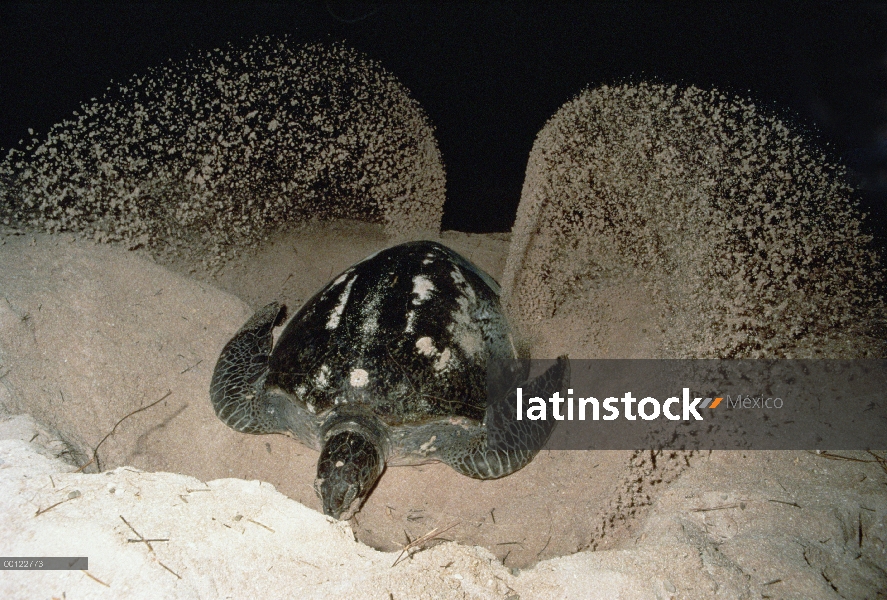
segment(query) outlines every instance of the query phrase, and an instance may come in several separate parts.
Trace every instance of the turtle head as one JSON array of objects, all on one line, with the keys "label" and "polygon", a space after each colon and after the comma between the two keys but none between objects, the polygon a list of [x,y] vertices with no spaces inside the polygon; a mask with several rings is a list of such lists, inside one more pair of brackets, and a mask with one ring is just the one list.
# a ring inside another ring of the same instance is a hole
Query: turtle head
[{"label": "turtle head", "polygon": [[384,459],[382,449],[377,436],[367,429],[355,423],[349,423],[344,427],[333,431],[328,435],[320,456],[315,483],[315,490],[323,503],[323,513],[337,519],[348,519],[358,510],[384,469]]}]

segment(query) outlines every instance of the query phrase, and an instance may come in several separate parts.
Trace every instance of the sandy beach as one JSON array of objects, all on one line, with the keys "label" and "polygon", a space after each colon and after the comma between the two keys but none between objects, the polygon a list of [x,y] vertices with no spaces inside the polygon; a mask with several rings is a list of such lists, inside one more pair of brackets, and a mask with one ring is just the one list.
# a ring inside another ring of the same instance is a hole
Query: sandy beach
[{"label": "sandy beach", "polygon": [[[245,589],[272,598],[297,593],[283,582],[313,581],[305,597],[330,597],[348,580],[363,597],[591,597],[736,597],[751,593],[789,597],[863,597],[886,584],[877,565],[885,565],[885,471],[867,453],[850,453],[861,462],[828,459],[806,452],[724,452],[684,453],[543,451],[527,468],[498,481],[473,481],[440,464],[388,469],[362,509],[347,525],[322,517],[312,486],[317,454],[284,435],[248,436],[229,430],[214,416],[206,390],[220,348],[256,307],[275,297],[296,306],[351,262],[389,243],[379,227],[342,221],[272,236],[261,249],[238,256],[218,272],[203,272],[186,261],[162,267],[131,251],[72,240],[72,235],[9,235],[0,246],[0,361],[0,400],[9,414],[30,414],[39,425],[18,417],[5,421],[4,440],[2,554],[89,555],[89,572],[6,573],[2,581],[5,597],[45,596],[150,597],[158,588],[141,588],[150,580],[169,597],[241,596]],[[580,328],[596,332],[593,349],[558,333],[581,323],[547,323],[548,335],[573,357],[619,357],[627,334],[603,326],[599,315],[587,314]],[[498,277],[503,267],[509,236],[444,233],[439,239]],[[415,555],[391,567],[404,545],[441,529],[439,537],[413,548]],[[169,538],[151,548],[126,541],[135,536],[121,516],[146,537]],[[98,450],[99,465],[89,463],[93,449],[110,433]],[[162,398],[161,402],[120,422],[123,417]]]}]

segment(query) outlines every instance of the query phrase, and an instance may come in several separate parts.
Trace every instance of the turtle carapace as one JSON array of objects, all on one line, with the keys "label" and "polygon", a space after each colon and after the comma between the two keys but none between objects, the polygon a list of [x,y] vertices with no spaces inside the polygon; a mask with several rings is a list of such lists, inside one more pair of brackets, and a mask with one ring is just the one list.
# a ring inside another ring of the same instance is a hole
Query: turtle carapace
[{"label": "turtle carapace", "polygon": [[[312,298],[290,320],[274,345],[271,331],[285,320],[285,307],[273,302],[261,309],[230,340],[221,353],[212,378],[210,396],[218,417],[229,426],[244,433],[286,432],[321,452],[315,485],[325,513],[335,518],[349,518],[363,503],[387,463],[414,464],[436,459],[473,478],[487,479],[505,476],[525,466],[548,439],[554,421],[514,421],[515,387],[523,385],[525,395],[547,397],[569,386],[569,363],[565,357],[537,378],[526,382],[526,363],[519,362],[506,318],[499,304],[499,287],[489,275],[452,250],[433,242],[410,242],[381,251],[348,268]],[[502,370],[501,401],[488,401],[488,369]],[[495,444],[489,436],[491,422],[507,424],[495,431]],[[496,365],[524,364],[509,371]]]}]

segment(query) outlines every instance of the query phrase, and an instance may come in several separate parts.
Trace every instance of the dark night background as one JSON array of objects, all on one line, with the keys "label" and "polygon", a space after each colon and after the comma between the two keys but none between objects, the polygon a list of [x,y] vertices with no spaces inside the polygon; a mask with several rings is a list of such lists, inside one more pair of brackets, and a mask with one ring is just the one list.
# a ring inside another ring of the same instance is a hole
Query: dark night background
[{"label": "dark night background", "polygon": [[378,61],[403,82],[428,113],[437,133],[448,177],[444,228],[478,232],[507,231],[513,222],[532,140],[548,118],[583,87],[643,79],[718,88],[748,97],[814,133],[830,157],[845,161],[881,243],[887,218],[887,4],[836,3],[646,4],[627,2],[575,5],[524,3],[469,4],[271,3],[147,3],[111,2],[18,3],[0,3],[0,148],[14,147],[31,126],[39,137],[92,96],[100,96],[111,80],[120,81],[166,61],[183,59],[188,53],[267,34],[290,34],[297,42],[342,40]]}]

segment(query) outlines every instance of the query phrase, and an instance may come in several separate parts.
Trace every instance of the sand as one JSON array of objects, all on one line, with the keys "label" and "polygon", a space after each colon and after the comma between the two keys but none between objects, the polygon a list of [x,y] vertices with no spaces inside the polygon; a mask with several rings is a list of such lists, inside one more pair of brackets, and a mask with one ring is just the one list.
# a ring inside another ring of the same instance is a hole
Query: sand
[{"label": "sand", "polygon": [[[8,236],[0,248],[0,404],[13,417],[0,432],[0,482],[4,506],[0,523],[0,555],[89,555],[89,572],[3,572],[0,587],[3,597],[246,597],[343,597],[421,597],[560,598],[773,597],[794,598],[871,597],[886,589],[887,473],[864,452],[852,456],[869,462],[834,460],[804,452],[726,452],[656,455],[645,452],[543,452],[524,470],[498,481],[474,481],[438,464],[388,469],[361,511],[347,525],[324,518],[312,487],[317,454],[284,435],[248,436],[231,431],[216,419],[208,400],[209,379],[221,347],[257,307],[276,298],[295,308],[344,268],[392,242],[377,226],[342,222],[272,235],[260,249],[236,257],[215,273],[185,259],[162,266],[122,249],[74,241],[71,235]],[[646,299],[624,280],[576,300],[532,332],[533,354],[544,357],[567,352],[573,358],[648,357],[665,332]],[[498,278],[504,268],[509,236],[444,233],[439,238]],[[436,528],[448,530],[393,568],[401,547]],[[170,539],[147,547],[120,517],[146,537]],[[90,461],[93,449],[111,432],[84,473],[71,472]],[[118,423],[129,412],[162,401]],[[36,512],[63,500],[63,504],[36,516]]]}]

